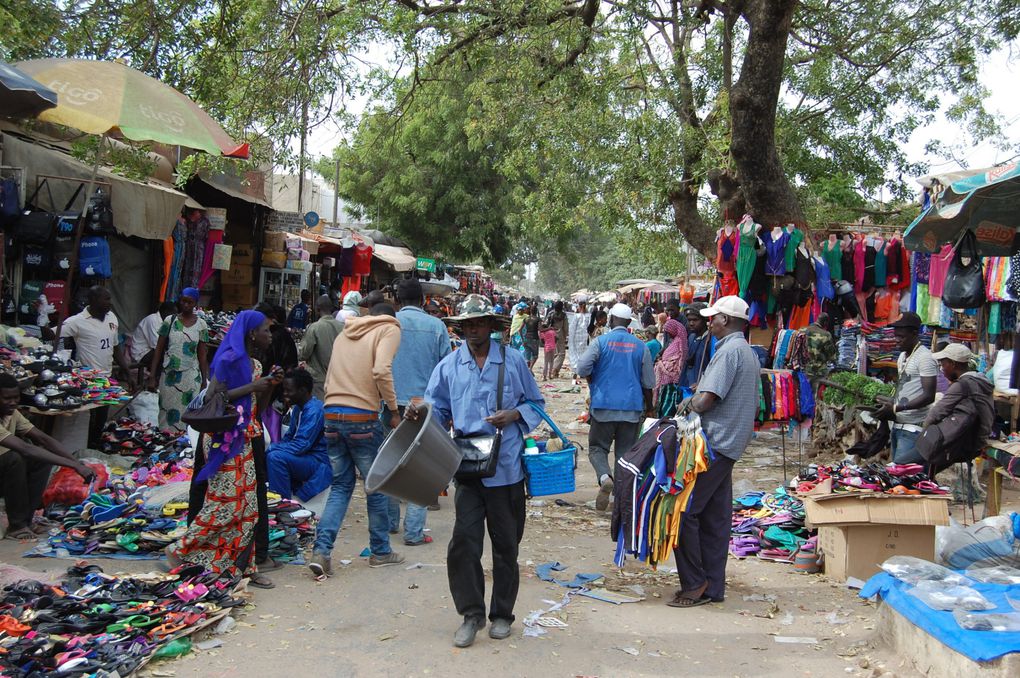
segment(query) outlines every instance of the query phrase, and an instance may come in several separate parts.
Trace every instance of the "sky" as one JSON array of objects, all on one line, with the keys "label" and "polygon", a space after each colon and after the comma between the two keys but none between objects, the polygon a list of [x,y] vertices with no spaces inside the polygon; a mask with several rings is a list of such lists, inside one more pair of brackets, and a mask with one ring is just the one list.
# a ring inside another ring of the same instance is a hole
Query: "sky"
[{"label": "sky", "polygon": [[[1016,83],[1020,81],[1020,58],[1015,50],[1003,49],[991,55],[982,68],[981,80],[990,93],[986,103],[987,108],[1001,119],[1002,131],[1006,139],[1005,149],[991,142],[974,144],[959,126],[938,115],[932,123],[915,131],[906,148],[908,161],[928,164],[931,173],[988,167],[1017,157],[1020,152],[1020,98],[1015,95]],[[345,133],[331,120],[310,131],[308,148],[312,157],[327,156],[345,137]],[[366,67],[384,66],[392,63],[386,50],[373,47],[365,57]],[[344,99],[343,104],[348,112],[361,113],[370,103],[367,97]],[[926,153],[925,146],[931,139],[939,139],[951,150],[947,156]],[[298,146],[295,140],[292,147],[296,153]]]}]

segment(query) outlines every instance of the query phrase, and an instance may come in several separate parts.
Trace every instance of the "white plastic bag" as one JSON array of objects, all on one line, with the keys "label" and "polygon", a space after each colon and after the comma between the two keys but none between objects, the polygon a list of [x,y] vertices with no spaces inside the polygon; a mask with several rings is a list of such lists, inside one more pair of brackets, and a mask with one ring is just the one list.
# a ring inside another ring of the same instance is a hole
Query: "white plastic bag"
[{"label": "white plastic bag", "polygon": [[1012,517],[1003,515],[987,518],[968,527],[952,522],[950,526],[940,529],[937,534],[937,547],[938,561],[953,569],[969,569],[977,567],[1003,566],[1020,568],[1020,539],[1015,535]]},{"label": "white plastic bag", "polygon": [[922,581],[908,592],[919,599],[933,609],[949,611],[962,610],[967,611],[988,610],[993,609],[997,606],[992,603],[979,592],[969,586],[948,585],[940,581]]},{"label": "white plastic bag", "polygon": [[134,418],[140,422],[150,424],[158,427],[159,423],[159,396],[156,392],[142,391],[136,395],[129,407],[129,411]]}]

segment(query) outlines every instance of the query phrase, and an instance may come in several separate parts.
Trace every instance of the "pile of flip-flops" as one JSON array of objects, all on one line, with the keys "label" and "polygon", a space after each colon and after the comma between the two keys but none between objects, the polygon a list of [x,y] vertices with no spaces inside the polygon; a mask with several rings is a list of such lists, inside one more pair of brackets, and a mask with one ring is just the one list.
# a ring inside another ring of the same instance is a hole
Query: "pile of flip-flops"
[{"label": "pile of flip-flops", "polygon": [[315,530],[315,514],[297,502],[289,499],[284,499],[274,493],[268,493],[268,503],[270,516],[269,553],[272,559],[279,562],[303,564],[303,551],[314,542]]},{"label": "pile of flip-flops", "polygon": [[140,422],[130,417],[123,417],[109,423],[104,427],[100,449],[103,453],[130,456],[149,456],[175,450],[182,450],[188,447],[187,436],[172,430],[163,431],[149,423]]},{"label": "pile of flip-flops", "polygon": [[163,548],[181,535],[184,528],[176,516],[187,509],[186,502],[181,511],[178,505],[168,504],[161,510],[145,508],[143,492],[130,478],[121,476],[112,479],[104,490],[91,493],[83,503],[68,507],[51,506],[47,510],[47,518],[58,523],[59,527],[52,530],[48,540],[49,552],[63,557],[107,554],[119,554],[158,557]]},{"label": "pile of flip-flops", "polygon": [[893,464],[883,465],[875,462],[864,466],[844,461],[831,466],[813,464],[803,469],[796,481],[798,494],[805,494],[814,490],[823,483],[828,484],[831,480],[831,492],[836,493],[856,492],[910,495],[940,495],[949,493],[949,488],[942,487],[933,482],[920,464]]},{"label": "pile of flip-flops", "polygon": [[210,345],[218,345],[222,341],[234,320],[237,314],[232,312],[216,312],[202,311],[201,316],[206,322],[209,329],[210,341]]},{"label": "pile of flip-flops", "polygon": [[5,587],[0,598],[0,676],[37,676],[132,675],[153,656],[172,656],[186,652],[190,646],[188,636],[230,614],[230,608],[246,602],[237,595],[239,580],[207,572],[200,566],[183,567],[175,574],[155,573],[125,577],[108,576],[96,565],[70,567],[62,584],[54,587],[35,580],[23,580]]},{"label": "pile of flip-flops", "polygon": [[764,560],[792,563],[799,548],[808,541],[811,536],[805,526],[805,513],[803,501],[789,494],[782,486],[771,492],[749,492],[734,498],[730,546],[730,553],[739,559],[754,556]]}]

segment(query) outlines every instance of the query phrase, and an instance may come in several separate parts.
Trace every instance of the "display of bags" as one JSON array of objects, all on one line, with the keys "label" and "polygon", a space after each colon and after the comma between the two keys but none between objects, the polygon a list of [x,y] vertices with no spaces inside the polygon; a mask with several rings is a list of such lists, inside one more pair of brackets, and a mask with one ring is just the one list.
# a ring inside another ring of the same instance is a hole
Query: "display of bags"
[{"label": "display of bags", "polygon": [[53,256],[51,269],[55,277],[67,278],[70,271],[74,245],[74,240],[73,236],[62,236],[58,235],[54,240],[52,248]]},{"label": "display of bags", "polygon": [[46,212],[25,212],[19,219],[16,225],[15,232],[17,240],[23,244],[44,245],[48,243],[53,236],[55,228],[55,218],[53,214]]},{"label": "display of bags", "polygon": [[50,263],[51,253],[49,248],[37,245],[25,245],[23,249],[23,263],[25,267],[38,271],[48,271],[50,267]]},{"label": "display of bags", "polygon": [[22,282],[19,298],[18,310],[21,322],[32,325],[36,324],[37,317],[35,307],[37,301],[44,288],[44,281],[30,280]]},{"label": "display of bags", "polygon": [[982,261],[977,255],[975,234],[968,230],[964,235],[956,252],[950,262],[942,296],[942,304],[954,309],[967,309],[981,307],[985,301],[985,290]]},{"label": "display of bags", "polygon": [[79,253],[79,271],[82,276],[108,278],[112,277],[112,270],[109,245],[105,237],[97,236],[90,236],[81,238]]}]

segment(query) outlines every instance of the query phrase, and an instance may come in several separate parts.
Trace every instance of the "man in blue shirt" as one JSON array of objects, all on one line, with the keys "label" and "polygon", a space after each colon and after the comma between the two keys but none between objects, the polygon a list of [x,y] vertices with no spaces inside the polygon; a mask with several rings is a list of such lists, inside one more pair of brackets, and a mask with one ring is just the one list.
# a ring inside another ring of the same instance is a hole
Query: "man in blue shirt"
[{"label": "man in blue shirt", "polygon": [[[451,425],[458,436],[494,435],[498,428],[503,432],[495,476],[479,480],[457,482],[455,497],[455,522],[447,556],[449,587],[458,613],[465,619],[453,637],[455,647],[470,647],[478,630],[485,627],[485,579],[481,561],[486,524],[491,541],[493,590],[488,617],[492,623],[488,635],[495,640],[509,638],[519,584],[518,549],[524,532],[526,508],[523,463],[524,436],[543,420],[527,401],[544,408],[544,399],[521,353],[490,339],[491,331],[504,325],[506,319],[496,315],[489,301],[480,295],[469,295],[458,309],[458,315],[446,320],[460,329],[466,343],[441,361],[431,376],[424,396],[441,422]],[[500,370],[504,370],[502,409],[497,409],[497,386]],[[421,414],[414,405],[408,405],[405,416],[416,420]]]},{"label": "man in blue shirt", "polygon": [[709,332],[707,319],[699,313],[707,306],[702,303],[690,304],[686,311],[688,331],[688,345],[687,362],[680,383],[682,387],[692,388],[696,386],[711,357],[711,350],[714,340]]},{"label": "man in blue shirt", "polygon": [[293,307],[290,312],[287,319],[287,328],[303,330],[307,327],[309,316],[309,311],[310,291],[305,289],[300,292],[300,302]]},{"label": "man in blue shirt", "polygon": [[[401,307],[396,316],[400,324],[400,345],[393,362],[393,374],[399,414],[403,415],[406,408],[412,401],[423,397],[430,377],[435,367],[451,350],[447,329],[442,321],[425,313],[422,308],[424,297],[421,285],[417,279],[405,279],[398,284],[396,298]],[[427,507],[408,503],[404,522],[404,543],[410,547],[433,542],[432,538],[424,533]],[[400,500],[389,497],[389,532],[394,535],[399,531],[400,519]],[[384,407],[381,418],[385,433],[390,433],[388,423],[392,415],[388,407]]]},{"label": "man in blue shirt", "polygon": [[643,416],[654,417],[652,391],[655,384],[652,358],[648,348],[643,342],[629,333],[627,329],[632,320],[632,311],[626,304],[618,303],[611,308],[609,316],[610,331],[591,343],[576,367],[579,375],[588,379],[591,400],[589,440],[589,459],[596,473],[600,488],[596,500],[596,510],[606,510],[613,487],[613,475],[608,462],[610,448],[615,445],[615,456],[617,460],[627,453],[637,440]]},{"label": "man in blue shirt", "polygon": [[303,502],[308,501],[329,487],[333,475],[323,434],[324,422],[324,403],[311,395],[315,384],[309,372],[297,368],[287,374],[282,385],[284,401],[291,405],[290,426],[281,440],[270,445],[267,452],[268,477],[269,489],[285,498],[295,495]]}]

